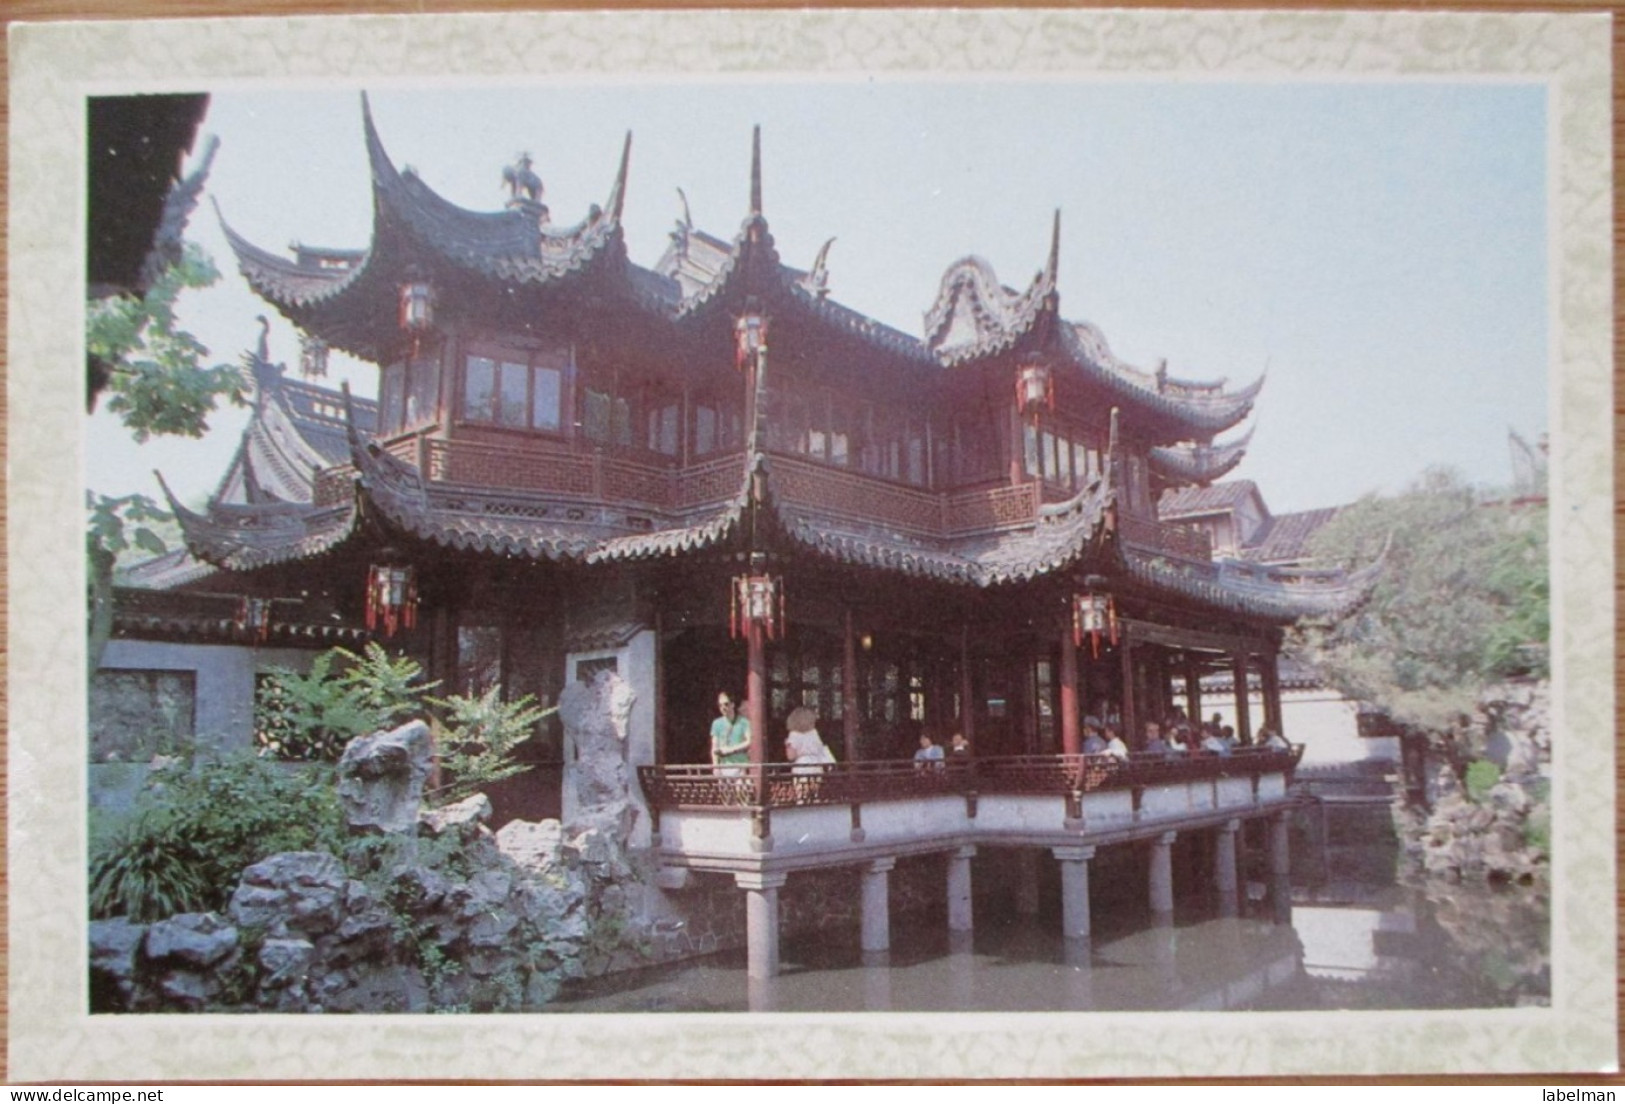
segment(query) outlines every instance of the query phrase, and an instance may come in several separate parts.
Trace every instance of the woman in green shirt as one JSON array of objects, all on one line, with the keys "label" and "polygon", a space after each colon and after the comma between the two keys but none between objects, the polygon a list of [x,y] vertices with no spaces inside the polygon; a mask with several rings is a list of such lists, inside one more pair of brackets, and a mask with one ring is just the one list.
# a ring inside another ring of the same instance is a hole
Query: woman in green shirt
[{"label": "woman in green shirt", "polygon": [[[737,706],[731,695],[724,691],[719,693],[717,701],[720,716],[713,721],[710,732],[712,762],[719,766],[734,766],[748,763],[751,734],[749,719],[737,713]],[[735,769],[724,772],[731,774],[738,773]]]}]

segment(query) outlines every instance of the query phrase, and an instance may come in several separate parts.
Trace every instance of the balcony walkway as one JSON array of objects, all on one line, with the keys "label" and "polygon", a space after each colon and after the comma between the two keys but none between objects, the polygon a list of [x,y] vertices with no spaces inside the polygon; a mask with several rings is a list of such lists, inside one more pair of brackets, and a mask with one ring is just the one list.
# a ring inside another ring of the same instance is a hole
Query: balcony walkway
[{"label": "balcony walkway", "polygon": [[926,767],[909,761],[865,762],[816,767],[775,764],[726,768],[707,765],[641,767],[638,776],[650,808],[665,888],[682,889],[692,872],[728,873],[745,892],[752,977],[769,977],[778,971],[778,891],[794,871],[853,865],[863,867],[863,948],[868,952],[888,949],[887,875],[900,857],[939,852],[947,856],[949,930],[970,931],[970,860],[978,846],[1048,848],[1061,864],[1064,935],[1081,940],[1089,935],[1088,865],[1098,847],[1149,840],[1151,906],[1156,915],[1172,912],[1171,846],[1179,833],[1213,833],[1215,882],[1223,912],[1234,914],[1237,902],[1237,837],[1243,820],[1270,817],[1271,880],[1283,884],[1288,865],[1285,815],[1298,803],[1289,790],[1301,749],[1241,748],[1230,756],[1064,755],[1004,757]]}]

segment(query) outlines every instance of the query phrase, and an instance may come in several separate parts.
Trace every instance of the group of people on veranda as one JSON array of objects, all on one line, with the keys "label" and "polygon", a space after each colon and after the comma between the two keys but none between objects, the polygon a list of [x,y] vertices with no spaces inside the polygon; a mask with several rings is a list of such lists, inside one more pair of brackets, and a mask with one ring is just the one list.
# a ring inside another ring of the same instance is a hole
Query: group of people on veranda
[{"label": "group of people on veranda", "polygon": [[[1163,721],[1146,721],[1140,753],[1164,756],[1203,754],[1229,756],[1238,746],[1248,746],[1237,740],[1233,728],[1222,724],[1219,713],[1206,723],[1195,724],[1178,711]],[[751,728],[748,718],[740,713],[734,696],[724,690],[717,696],[718,714],[710,729],[711,759],[725,773],[736,773],[750,762]],[[817,713],[803,705],[790,711],[786,719],[785,760],[794,765],[797,775],[817,774],[837,760],[816,729]],[[1128,758],[1130,751],[1122,736],[1119,719],[1112,714],[1104,721],[1090,714],[1082,718],[1082,753]],[[972,749],[963,733],[955,731],[946,750],[928,733],[922,733],[913,759],[916,769],[932,769],[954,762],[970,762]],[[1281,735],[1266,727],[1260,730],[1252,746],[1285,750],[1289,746]]]},{"label": "group of people on veranda", "polygon": [[[710,730],[711,762],[730,774],[750,762],[751,728],[749,719],[739,711],[738,703],[732,694],[723,690],[717,697],[718,717],[713,720]],[[837,760],[816,729],[817,713],[810,708],[803,706],[790,711],[786,719],[785,760],[794,765],[796,774],[815,774]],[[916,767],[922,769],[971,759],[971,747],[964,734],[955,731],[946,750],[937,744],[930,734],[921,734],[919,750],[913,756]]]}]

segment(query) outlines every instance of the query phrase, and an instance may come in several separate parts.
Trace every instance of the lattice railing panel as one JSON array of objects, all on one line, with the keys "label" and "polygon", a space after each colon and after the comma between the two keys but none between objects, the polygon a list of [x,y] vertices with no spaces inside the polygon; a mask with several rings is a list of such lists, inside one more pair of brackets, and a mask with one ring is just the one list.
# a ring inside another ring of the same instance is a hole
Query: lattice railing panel
[{"label": "lattice railing panel", "polygon": [[1150,519],[1125,514],[1120,516],[1118,521],[1121,538],[1124,542],[1143,548],[1203,562],[1212,561],[1212,537],[1206,530],[1193,526],[1166,524]]},{"label": "lattice railing panel", "polygon": [[917,533],[936,536],[942,532],[942,496],[898,486],[886,481],[783,456],[774,456],[772,470],[774,488],[786,502],[811,508],[820,512],[874,522]]},{"label": "lattice railing panel", "polygon": [[647,799],[655,808],[750,808],[863,803],[951,794],[1064,795],[1284,772],[1289,780],[1302,754],[1302,745],[1283,750],[1246,748],[1227,756],[1203,754],[1175,757],[1136,754],[1124,760],[1107,755],[1066,755],[997,757],[925,768],[907,760],[836,764],[814,770],[778,763],[754,767],[718,767],[707,765],[640,766],[639,780]]},{"label": "lattice railing panel", "polygon": [[948,496],[944,512],[944,535],[953,536],[976,532],[1002,530],[1035,523],[1038,513],[1038,487],[1031,483],[966,492]]},{"label": "lattice railing panel", "polygon": [[723,501],[740,492],[744,475],[743,454],[732,454],[681,470],[674,476],[671,506],[678,510]]}]

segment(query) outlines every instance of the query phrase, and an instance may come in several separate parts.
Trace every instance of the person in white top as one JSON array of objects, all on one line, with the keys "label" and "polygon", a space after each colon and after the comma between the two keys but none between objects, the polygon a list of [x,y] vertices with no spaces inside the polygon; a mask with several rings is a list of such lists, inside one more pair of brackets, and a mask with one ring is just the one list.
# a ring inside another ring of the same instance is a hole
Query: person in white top
[{"label": "person in white top", "polygon": [[816,730],[816,715],[811,708],[799,707],[790,713],[787,722],[786,756],[795,766],[792,773],[799,775],[821,774],[823,765],[836,762],[833,755],[824,743]]},{"label": "person in white top", "polygon": [[1106,726],[1107,737],[1105,753],[1121,759],[1126,759],[1129,753],[1127,748],[1116,728],[1112,726]]}]

